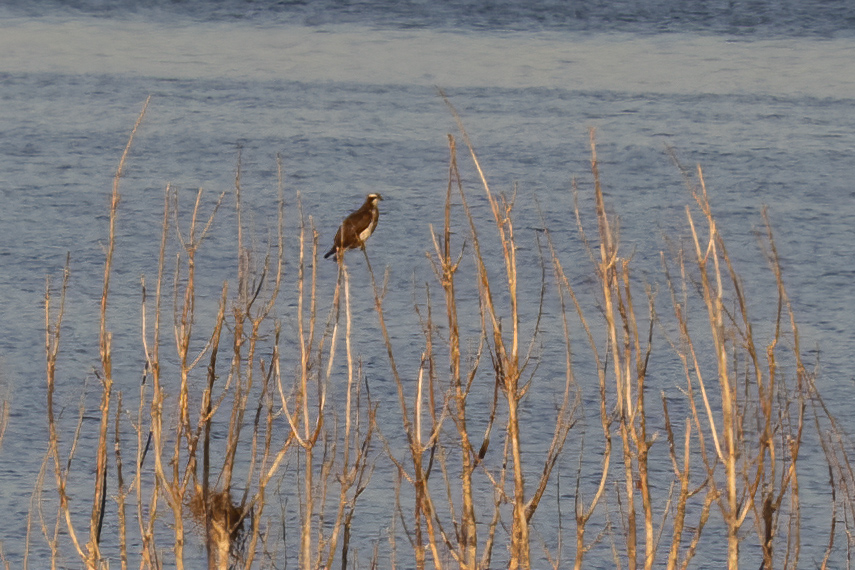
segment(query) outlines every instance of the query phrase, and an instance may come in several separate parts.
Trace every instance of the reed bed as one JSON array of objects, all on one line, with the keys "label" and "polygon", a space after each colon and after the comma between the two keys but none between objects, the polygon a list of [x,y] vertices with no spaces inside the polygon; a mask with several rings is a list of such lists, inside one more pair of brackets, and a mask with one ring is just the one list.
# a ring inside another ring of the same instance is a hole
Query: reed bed
[{"label": "reed bed", "polygon": [[[371,245],[340,260],[333,290],[319,278],[319,232],[303,213],[299,194],[287,210],[280,158],[276,231],[263,252],[243,233],[240,158],[233,191],[209,198],[200,189],[187,214],[175,189],[165,188],[158,276],[140,281],[140,342],[145,358],[138,391],[122,391],[115,382],[108,306],[122,170],[146,109],[141,112],[115,173],[100,308],[100,407],[68,418],[57,411],[58,367],[70,270],[68,264],[58,287],[48,280],[45,295],[46,412],[50,436],[28,523],[27,547],[44,540],[50,560],[23,560],[23,567],[143,568],[188,567],[231,568],[564,568],[608,564],[623,568],[690,568],[698,555],[734,569],[749,563],[765,568],[834,567],[851,563],[854,478],[849,458],[850,442],[816,390],[816,372],[804,358],[769,219],[761,242],[775,285],[764,297],[775,316],[770,337],[757,334],[752,307],[717,224],[701,168],[682,170],[687,188],[686,239],[661,254],[660,282],[638,280],[601,187],[595,137],[591,130],[591,186],[572,190],[592,198],[593,211],[570,211],[589,262],[570,271],[548,227],[538,231],[538,299],[520,299],[520,279],[531,279],[520,267],[514,197],[493,192],[459,114],[441,92],[459,128],[449,137],[449,164],[445,203],[425,253],[435,281],[417,289],[414,307],[423,335],[417,362],[399,361],[405,350],[388,325],[404,317],[387,308],[388,280],[371,268]],[[351,264],[365,262],[388,374],[397,395],[397,409],[377,410],[354,340]],[[219,211],[231,202],[235,211],[237,275],[222,284],[217,302],[198,298],[197,262]],[[802,461],[825,461],[823,492],[812,494],[826,512],[822,536],[803,536]],[[463,154],[480,183],[468,189],[458,167]],[[285,333],[277,306],[293,307],[291,332]],[[540,366],[546,353],[563,355],[548,368],[561,370],[560,380]],[[805,540],[826,545],[808,561],[802,555]],[[573,284],[583,271],[596,286],[581,294]],[[286,215],[297,220],[296,241],[286,244]],[[552,432],[544,436],[526,422],[533,412]],[[98,416],[96,432],[85,438],[84,413]],[[662,360],[677,363],[665,383],[656,367]],[[488,205],[489,218],[478,219],[471,201]],[[534,394],[552,405],[533,410]],[[376,538],[354,542],[354,530]],[[7,412],[0,413],[0,438]]]}]

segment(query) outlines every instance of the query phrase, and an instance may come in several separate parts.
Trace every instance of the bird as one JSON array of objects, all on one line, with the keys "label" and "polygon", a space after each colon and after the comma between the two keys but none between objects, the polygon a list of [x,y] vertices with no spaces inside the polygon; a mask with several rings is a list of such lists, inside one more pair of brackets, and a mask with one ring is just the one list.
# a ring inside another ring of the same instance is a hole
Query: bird
[{"label": "bird", "polygon": [[360,208],[350,214],[344,219],[335,236],[333,247],[323,256],[327,259],[335,253],[337,258],[347,250],[359,247],[364,248],[365,241],[374,231],[377,225],[379,217],[378,201],[383,200],[382,196],[376,192],[367,195],[365,201]]}]

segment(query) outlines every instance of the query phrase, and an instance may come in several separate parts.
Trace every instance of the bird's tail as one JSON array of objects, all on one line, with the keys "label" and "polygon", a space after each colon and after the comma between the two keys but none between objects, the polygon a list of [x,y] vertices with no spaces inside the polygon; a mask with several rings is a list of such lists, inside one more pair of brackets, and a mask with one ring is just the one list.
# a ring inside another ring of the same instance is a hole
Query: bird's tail
[{"label": "bird's tail", "polygon": [[336,248],[334,247],[332,247],[324,256],[325,259],[328,258],[336,252]]}]

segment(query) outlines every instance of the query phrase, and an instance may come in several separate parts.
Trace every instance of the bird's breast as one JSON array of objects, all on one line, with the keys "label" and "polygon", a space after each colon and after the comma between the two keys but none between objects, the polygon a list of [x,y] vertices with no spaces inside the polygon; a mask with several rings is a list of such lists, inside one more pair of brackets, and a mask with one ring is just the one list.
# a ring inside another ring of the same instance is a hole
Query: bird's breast
[{"label": "bird's breast", "polygon": [[371,220],[368,226],[364,230],[359,233],[359,240],[364,242],[373,232],[377,225],[379,217],[379,212],[375,210],[372,214]]}]

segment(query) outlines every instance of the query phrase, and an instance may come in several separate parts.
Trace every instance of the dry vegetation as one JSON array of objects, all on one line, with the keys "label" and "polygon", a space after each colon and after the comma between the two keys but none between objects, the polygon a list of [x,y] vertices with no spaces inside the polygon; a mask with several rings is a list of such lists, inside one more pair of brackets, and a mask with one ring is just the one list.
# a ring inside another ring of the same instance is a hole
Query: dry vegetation
[{"label": "dry vegetation", "polygon": [[[121,174],[133,134],[117,169],[112,195],[100,319],[100,404],[95,449],[80,449],[84,410],[73,422],[59,416],[55,405],[68,268],[59,287],[47,285],[45,299],[48,447],[29,523],[28,546],[43,537],[51,560],[24,561],[24,567],[71,566],[128,568],[199,567],[202,543],[209,568],[477,568],[584,567],[592,560],[627,568],[687,568],[699,552],[732,568],[762,560],[762,568],[831,567],[850,560],[854,480],[842,431],[817,394],[812,369],[802,359],[797,322],[786,293],[770,226],[762,242],[777,288],[766,296],[777,316],[770,339],[757,337],[741,282],[716,225],[701,170],[684,173],[693,204],[685,208],[689,244],[663,256],[661,293],[633,278],[631,257],[623,255],[616,222],[602,199],[593,131],[591,135],[592,189],[596,211],[574,213],[597,286],[598,303],[589,307],[576,290],[549,231],[539,234],[543,274],[536,314],[521,315],[513,199],[492,192],[458,114],[449,103],[467,153],[482,182],[479,189],[466,189],[458,171],[457,139],[449,134],[450,164],[444,216],[427,254],[436,280],[416,309],[424,334],[420,361],[400,366],[397,346],[386,325],[397,317],[385,309],[386,283],[376,279],[367,253],[352,252],[350,262],[365,261],[398,408],[384,409],[382,427],[353,344],[350,272],[341,260],[330,307],[319,301],[318,234],[297,203],[299,242],[285,249],[285,204],[280,165],[277,236],[263,257],[243,242],[239,169],[233,194],[237,217],[238,276],[224,285],[217,306],[201,306],[197,299],[196,260],[226,195],[210,201],[199,191],[189,216],[179,217],[178,193],[166,187],[159,271],[154,284],[141,280],[142,347],[146,360],[138,394],[131,398],[114,384],[108,307]],[[819,446],[827,466],[826,518],[824,559],[802,560],[800,461],[804,445]],[[564,358],[560,383],[537,373],[545,296],[554,294]],[[535,450],[523,414],[531,390],[552,391],[551,438]],[[663,351],[681,365],[682,376],[669,379],[670,392],[656,393],[648,384],[653,351]],[[91,496],[70,496],[69,482],[80,454],[92,459]],[[375,470],[392,475],[396,488],[378,492],[389,504],[371,509],[362,492],[376,484]],[[274,307],[285,301],[295,307],[296,336],[286,342]],[[477,194],[486,199],[493,220],[477,220],[468,203]],[[376,534],[373,548],[351,541],[356,525]],[[285,271],[294,272],[295,290],[281,287]],[[456,292],[462,285],[478,292],[465,302]],[[201,314],[214,315],[211,327],[200,331]],[[585,234],[586,220],[596,221],[596,235]],[[575,373],[582,359],[594,375]],[[580,410],[583,394],[598,405]],[[169,247],[179,250],[170,269]]]}]

